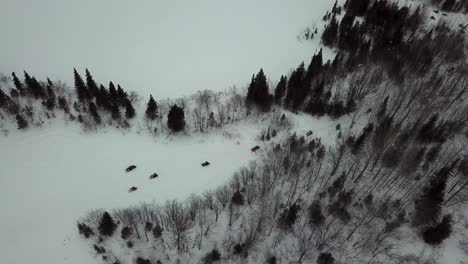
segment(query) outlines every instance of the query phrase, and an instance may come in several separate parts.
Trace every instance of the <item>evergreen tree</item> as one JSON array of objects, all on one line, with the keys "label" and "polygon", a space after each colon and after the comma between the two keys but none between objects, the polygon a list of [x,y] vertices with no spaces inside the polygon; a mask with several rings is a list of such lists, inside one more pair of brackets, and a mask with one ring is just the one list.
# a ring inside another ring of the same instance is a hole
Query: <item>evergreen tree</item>
[{"label": "evergreen tree", "polygon": [[127,97],[125,100],[125,107],[126,111],[125,114],[126,118],[131,119],[136,115],[135,110],[131,102]]},{"label": "evergreen tree", "polygon": [[180,107],[176,105],[173,105],[168,114],[168,119],[167,124],[170,129],[175,132],[179,131],[184,130],[185,126],[185,117],[184,110]]},{"label": "evergreen tree", "polygon": [[101,236],[108,236],[108,237],[112,236],[117,226],[113,219],[108,212],[105,212],[102,217],[98,227],[99,232]]},{"label": "evergreen tree", "polygon": [[363,16],[366,12],[369,6],[370,1],[368,0],[348,0],[348,3],[346,7],[347,11],[348,12],[356,16]]},{"label": "evergreen tree", "polygon": [[117,91],[112,81],[109,84],[109,98],[111,103],[113,104],[118,100]]},{"label": "evergreen tree", "polygon": [[335,17],[336,16],[333,16],[330,22],[326,27],[322,35],[322,43],[326,46],[330,47],[334,47],[336,45],[338,37],[338,23]]},{"label": "evergreen tree", "polygon": [[127,105],[126,104],[126,100],[128,96],[127,94],[120,85],[117,85],[117,94],[116,94],[118,102],[123,106]]},{"label": "evergreen tree", "polygon": [[307,70],[306,77],[307,82],[309,82],[316,76],[321,73],[322,68],[323,64],[322,49],[320,49],[319,53],[314,55],[309,66]]},{"label": "evergreen tree", "polygon": [[150,98],[147,104],[147,108],[145,112],[146,117],[150,120],[155,120],[157,117],[158,119],[158,106],[156,102],[152,96],[151,94],[150,97]]},{"label": "evergreen tree", "polygon": [[86,85],[88,89],[91,96],[91,97],[95,97],[98,95],[99,91],[99,89],[96,83],[93,78],[88,69],[86,69]]},{"label": "evergreen tree", "polygon": [[101,118],[97,110],[96,104],[95,103],[91,101],[89,104],[89,110],[96,124],[100,124],[101,122]]},{"label": "evergreen tree", "polygon": [[452,11],[453,8],[455,4],[455,0],[445,0],[442,5],[441,8],[442,11],[448,12]]},{"label": "evergreen tree", "polygon": [[25,93],[23,85],[16,75],[15,72],[12,72],[13,81],[14,85],[20,94],[20,95],[24,96],[25,94]]},{"label": "evergreen tree", "polygon": [[74,74],[75,90],[78,97],[79,102],[83,102],[88,99],[88,91],[85,84],[83,80],[75,68],[74,70]]},{"label": "evergreen tree", "polygon": [[112,107],[111,101],[110,100],[110,96],[108,90],[102,85],[100,85],[99,92],[96,97],[96,102],[97,106],[108,111],[111,111]]},{"label": "evergreen tree", "polygon": [[426,225],[431,225],[439,221],[442,211],[442,203],[444,202],[444,198],[445,190],[449,174],[452,169],[449,167],[442,167],[429,183],[423,190],[421,196],[415,200],[415,211],[413,221],[414,226]]},{"label": "evergreen tree", "polygon": [[22,115],[18,114],[16,116],[17,128],[20,129],[24,129],[28,127],[28,123],[24,118]]},{"label": "evergreen tree", "polygon": [[422,235],[425,242],[431,245],[438,245],[442,243],[445,239],[449,238],[452,232],[452,219],[451,215],[446,215],[439,224],[425,228]]},{"label": "evergreen tree", "polygon": [[38,98],[45,97],[45,93],[43,88],[41,84],[37,81],[35,77],[32,77],[31,79],[30,88],[29,86],[32,95],[37,99]]},{"label": "evergreen tree", "polygon": [[287,82],[287,78],[285,76],[281,76],[280,80],[276,86],[274,96],[275,104],[280,105],[282,105],[282,101],[286,91]]},{"label": "evergreen tree", "polygon": [[55,108],[56,102],[56,98],[55,91],[54,93],[52,86],[53,88],[53,83],[48,78],[47,91],[47,99],[45,103],[45,107],[46,105],[47,109],[52,110]]},{"label": "evergreen tree", "polygon": [[112,106],[111,114],[111,118],[114,120],[119,120],[121,118],[121,114],[120,109],[118,104],[114,103]]},{"label": "evergreen tree", "polygon": [[253,104],[258,106],[260,110],[265,112],[269,111],[271,107],[272,101],[271,95],[269,93],[269,89],[265,74],[261,68],[259,72],[252,80],[249,86],[247,95],[246,100],[246,104],[249,108]]},{"label": "evergreen tree", "polygon": [[5,94],[1,88],[0,89],[0,108],[5,108],[11,99]]},{"label": "evergreen tree", "polygon": [[305,70],[304,63],[301,64],[291,75],[288,81],[287,91],[285,101],[286,106],[290,108],[295,112],[303,102],[307,94],[307,87],[304,83]]}]

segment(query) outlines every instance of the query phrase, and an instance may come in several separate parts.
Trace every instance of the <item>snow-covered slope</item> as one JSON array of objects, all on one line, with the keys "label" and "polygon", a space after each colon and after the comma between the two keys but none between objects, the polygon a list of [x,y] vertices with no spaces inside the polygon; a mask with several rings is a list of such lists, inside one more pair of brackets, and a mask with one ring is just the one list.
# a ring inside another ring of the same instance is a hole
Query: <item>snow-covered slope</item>
[{"label": "snow-covered slope", "polygon": [[[66,126],[54,126],[42,129],[36,128],[23,133],[16,133],[0,137],[0,177],[2,209],[2,219],[0,227],[0,250],[2,257],[2,263],[14,264],[27,263],[93,263],[88,259],[82,259],[88,255],[87,251],[79,247],[75,239],[70,246],[70,239],[75,237],[77,220],[92,208],[113,208],[135,205],[143,201],[156,201],[161,202],[171,199],[184,199],[192,193],[200,193],[224,183],[241,166],[246,164],[256,156],[249,151],[258,131],[250,124],[245,124],[239,127],[231,129],[232,139],[222,135],[222,131],[213,135],[163,139],[134,133],[123,135],[117,131],[93,134],[82,134],[80,127]],[[125,173],[125,168],[133,163],[138,167],[130,173]],[[204,169],[199,165],[207,159],[212,164]],[[154,172],[158,172],[159,178],[152,180],[147,179]],[[139,189],[131,194],[126,191],[133,185]]]}]

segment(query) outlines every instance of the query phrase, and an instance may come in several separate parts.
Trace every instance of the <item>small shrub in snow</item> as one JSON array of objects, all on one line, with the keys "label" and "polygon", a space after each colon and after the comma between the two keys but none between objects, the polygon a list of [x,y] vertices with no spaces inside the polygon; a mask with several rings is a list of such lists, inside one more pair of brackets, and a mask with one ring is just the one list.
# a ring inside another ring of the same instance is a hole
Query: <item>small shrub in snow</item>
[{"label": "small shrub in snow", "polygon": [[318,257],[316,262],[318,263],[316,264],[333,264],[335,263],[335,259],[333,257],[331,253],[327,252],[328,253],[321,253]]},{"label": "small shrub in snow", "polygon": [[105,248],[104,247],[100,247],[95,244],[94,243],[93,247],[97,253],[98,254],[102,254],[106,252]]},{"label": "small shrub in snow", "polygon": [[153,229],[152,234],[153,232],[153,235],[156,239],[161,237],[162,235],[163,230],[161,226],[160,225],[156,225]]},{"label": "small shrub in snow", "polygon": [[94,233],[92,229],[90,227],[83,223],[78,223],[79,234],[82,234],[85,238],[89,238],[89,237],[94,235]]},{"label": "small shrub in snow", "polygon": [[112,236],[117,226],[116,224],[108,212],[105,212],[101,220],[98,228],[99,232],[102,236]]},{"label": "small shrub in snow", "polygon": [[238,243],[238,245],[237,243],[234,247],[234,249],[233,253],[236,254],[240,254],[242,253],[244,248],[243,245],[242,245]]},{"label": "small shrub in snow", "polygon": [[126,244],[128,248],[133,248],[134,244],[132,241],[128,241]]},{"label": "small shrub in snow", "polygon": [[278,222],[279,227],[285,230],[288,230],[293,226],[297,219],[300,210],[300,206],[296,204],[294,204],[288,208],[284,209],[280,215]]},{"label": "small shrub in snow", "polygon": [[151,264],[151,261],[148,259],[143,259],[145,258],[138,257],[136,260],[136,264]]},{"label": "small shrub in snow", "polygon": [[132,236],[133,232],[133,229],[130,227],[124,227],[123,229],[122,227],[121,234],[121,238],[125,240]]},{"label": "small shrub in snow", "polygon": [[240,191],[236,191],[233,196],[232,199],[232,203],[236,205],[240,206],[244,204],[244,198],[242,194],[241,195]]},{"label": "small shrub in snow", "polygon": [[275,256],[272,256],[267,259],[267,264],[276,264],[277,262],[277,260]]},{"label": "small shrub in snow", "polygon": [[204,259],[204,263],[207,264],[213,263],[220,260],[221,258],[221,256],[218,250],[217,249],[213,249],[211,252],[206,255]]}]

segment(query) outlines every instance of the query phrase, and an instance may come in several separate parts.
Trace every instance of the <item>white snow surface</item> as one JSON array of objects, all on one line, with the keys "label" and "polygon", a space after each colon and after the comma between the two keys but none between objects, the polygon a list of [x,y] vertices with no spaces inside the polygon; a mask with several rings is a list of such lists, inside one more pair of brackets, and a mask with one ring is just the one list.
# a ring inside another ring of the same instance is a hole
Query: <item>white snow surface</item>
[{"label": "white snow surface", "polygon": [[[240,167],[247,165],[259,155],[251,153],[250,148],[255,145],[264,146],[257,138],[268,125],[268,115],[261,117],[248,119],[208,133],[185,135],[168,135],[151,136],[148,132],[139,134],[134,130],[123,132],[111,127],[93,132],[82,132],[81,127],[73,123],[61,123],[58,119],[45,127],[35,127],[24,131],[12,131],[8,136],[0,135],[0,184],[3,188],[0,197],[2,208],[0,230],[0,255],[4,264],[38,263],[67,264],[100,263],[85,240],[78,236],[76,222],[91,210],[101,208],[109,210],[137,205],[143,202],[154,202],[162,204],[171,199],[184,199],[193,194],[200,194],[207,190],[212,190],[228,181]],[[335,128],[336,124],[349,122],[348,118],[333,121],[327,118],[318,119],[308,115],[285,112],[292,125],[292,131],[285,131],[277,136],[283,138],[292,132],[296,132],[299,137],[311,129],[314,133],[312,137],[321,137],[326,145],[333,145],[337,132]],[[138,167],[127,174],[124,169],[133,164]],[[129,194],[128,189],[133,186],[138,187],[137,191]],[[158,178],[150,180],[149,176],[155,172],[159,174]],[[200,167],[205,160],[212,164],[208,167]]]},{"label": "white snow surface", "polygon": [[[108,209],[125,207],[152,201],[163,203],[169,199],[184,199],[192,193],[201,193],[205,190],[212,189],[227,181],[239,167],[245,165],[256,156],[249,151],[258,132],[252,124],[245,124],[238,131],[234,128],[235,137],[228,138],[220,132],[208,136],[204,135],[181,136],[174,138],[152,137],[148,135],[138,135],[132,132],[125,135],[118,131],[109,130],[105,133],[85,134],[76,126],[68,126],[45,128],[35,128],[23,133],[11,133],[8,137],[0,136],[0,184],[3,188],[0,197],[2,208],[0,230],[0,248],[1,262],[6,264],[45,263],[55,264],[62,263],[96,263],[96,259],[92,259],[87,248],[80,248],[81,242],[77,237],[76,221],[91,209],[102,208]],[[125,168],[133,163],[138,167],[132,172],[126,173]],[[154,172],[159,173],[159,178],[151,180],[147,177]],[[130,193],[126,191],[132,186],[139,187],[136,192]],[[203,169],[200,164],[206,160],[212,164]]]}]

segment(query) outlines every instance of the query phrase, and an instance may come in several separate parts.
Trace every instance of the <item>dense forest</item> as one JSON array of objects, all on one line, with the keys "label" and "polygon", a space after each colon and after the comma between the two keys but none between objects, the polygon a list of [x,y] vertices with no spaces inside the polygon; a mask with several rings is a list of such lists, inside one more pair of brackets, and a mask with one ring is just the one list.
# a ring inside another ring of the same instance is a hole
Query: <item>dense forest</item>
[{"label": "dense forest", "polygon": [[[468,233],[459,210],[468,203],[468,102],[468,73],[466,25],[436,22],[433,14],[468,14],[468,2],[460,0],[429,0],[425,3],[404,5],[384,0],[348,0],[342,6],[337,2],[323,18],[326,25],[319,33],[323,46],[336,51],[335,59],[324,61],[322,49],[313,54],[310,62],[303,62],[290,73],[284,74],[273,87],[262,68],[254,75],[245,90],[235,89],[220,93],[201,91],[190,97],[171,100],[158,100],[150,96],[141,109],[134,106],[141,100],[139,95],[127,92],[118,84],[99,85],[87,69],[84,78],[74,69],[74,90],[62,82],[40,81],[26,72],[21,80],[15,72],[2,78],[0,90],[0,129],[7,130],[13,123],[17,129],[27,129],[59,117],[81,124],[86,131],[97,131],[106,125],[128,130],[138,124],[135,119],[144,120],[144,128],[156,135],[160,133],[206,132],[243,119],[272,116],[270,124],[262,138],[267,146],[259,159],[237,172],[228,183],[216,189],[183,201],[170,201],[165,204],[150,203],[110,211],[94,210],[77,222],[78,231],[105,263],[269,263],[313,263],[322,264],[345,263],[437,263],[436,256],[419,252],[405,252],[404,247],[419,241],[435,248],[459,231],[466,240],[459,239],[460,247],[467,249]],[[325,146],[320,139],[291,133],[284,141],[272,141],[273,137],[288,126],[288,120],[279,113],[286,110],[335,119],[346,118],[351,120],[349,127],[336,126],[339,135],[334,146]]]}]

